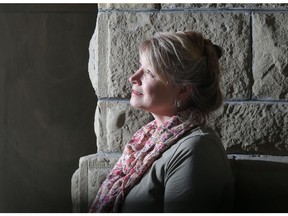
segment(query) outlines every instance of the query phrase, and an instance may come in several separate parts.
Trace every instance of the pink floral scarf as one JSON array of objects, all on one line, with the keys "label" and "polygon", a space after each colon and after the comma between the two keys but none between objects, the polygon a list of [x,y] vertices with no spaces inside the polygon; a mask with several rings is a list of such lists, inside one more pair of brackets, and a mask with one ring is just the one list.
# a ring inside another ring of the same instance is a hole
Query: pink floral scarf
[{"label": "pink floral scarf", "polygon": [[187,132],[196,127],[205,123],[205,117],[199,112],[188,109],[172,117],[162,125],[158,127],[155,120],[144,126],[135,133],[130,141],[126,144],[122,155],[101,186],[90,209],[90,212],[119,212],[121,205],[124,200],[126,195],[141,178],[150,167],[155,160],[167,149],[174,144]]}]

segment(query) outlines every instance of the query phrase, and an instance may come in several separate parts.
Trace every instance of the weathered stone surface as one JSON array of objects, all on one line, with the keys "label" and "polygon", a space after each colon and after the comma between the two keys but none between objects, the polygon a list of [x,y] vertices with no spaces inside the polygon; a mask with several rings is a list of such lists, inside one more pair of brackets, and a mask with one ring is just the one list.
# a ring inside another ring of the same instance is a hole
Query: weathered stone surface
[{"label": "weathered stone surface", "polygon": [[119,10],[123,9],[126,10],[145,9],[156,9],[160,7],[160,4],[154,4],[136,3],[99,3],[98,6],[99,9],[115,9]]},{"label": "weathered stone surface", "polygon": [[245,98],[249,98],[251,94],[252,76],[250,66],[251,57],[249,50],[250,41],[249,14],[243,13],[222,13],[218,12],[212,13],[187,12],[179,13],[168,12],[158,13],[135,13],[131,12],[111,13],[99,13],[96,30],[90,44],[90,52],[89,71],[92,82],[98,97],[121,97],[128,98],[130,95],[130,84],[128,84],[128,77],[137,69],[138,63],[138,44],[145,39],[150,38],[155,32],[161,31],[193,30],[202,32],[206,37],[211,38],[213,42],[223,47],[224,54],[220,61],[222,68],[222,87],[226,98],[240,99]]},{"label": "weathered stone surface", "polygon": [[272,10],[281,9],[286,9],[288,8],[288,4],[286,3],[259,3],[255,4],[242,4],[243,6],[243,8],[248,9],[254,9],[252,8],[258,9],[256,8],[268,10],[270,9]]},{"label": "weathered stone surface", "polygon": [[215,8],[216,10],[217,8],[224,9],[250,9],[286,9],[288,6],[288,4],[281,4],[265,3],[249,4],[229,3],[212,3],[208,4],[192,3],[178,3],[174,4],[174,3],[165,3],[161,4],[161,9],[207,9],[207,8],[211,9]]},{"label": "weathered stone surface", "polygon": [[98,105],[96,110],[95,121],[95,131],[97,138],[97,152],[120,152],[123,150],[123,146],[130,140],[132,135],[145,124],[152,120],[152,116],[138,109],[134,109],[130,104],[126,102],[106,101],[98,101]]},{"label": "weathered stone surface", "polygon": [[245,9],[257,9],[274,10],[281,9],[279,10],[283,9],[287,9],[288,8],[288,4],[280,3],[258,3],[256,4],[238,4],[241,5]]},{"label": "weathered stone surface", "polygon": [[271,154],[288,155],[288,104],[286,103],[271,104],[267,103],[232,103],[226,104],[212,117],[211,124],[214,129],[219,133],[225,147],[228,152],[233,153],[250,153]]},{"label": "weathered stone surface", "polygon": [[95,154],[89,155],[80,158],[79,165],[79,169],[75,171],[72,178],[71,185],[72,202],[73,206],[73,212],[84,212],[82,213],[88,212],[89,208],[90,207],[101,184],[104,180],[109,172],[113,167],[118,160],[121,154],[108,153],[110,154],[104,153],[97,153]]},{"label": "weathered stone surface", "polygon": [[88,177],[89,175],[88,182],[88,205],[89,207],[92,203],[99,188],[101,184],[105,179],[108,174],[118,160],[121,154],[113,153],[108,154],[106,153],[98,153],[94,156],[92,155],[90,160],[89,158],[88,169]]},{"label": "weathered stone surface", "polygon": [[77,169],[72,176],[71,181],[71,192],[72,208],[72,212],[80,212],[80,204],[79,206],[80,200],[80,173],[80,169]]},{"label": "weathered stone surface", "polygon": [[[216,113],[211,118],[210,124],[219,134],[227,151],[231,153],[250,153],[277,154],[284,155],[288,154],[288,135],[286,132],[288,129],[288,104],[284,103],[280,104],[256,103],[251,102],[249,103],[230,103],[226,104]],[[131,108],[128,104],[121,102],[107,102],[101,101],[97,109],[95,131],[96,129],[98,152],[121,152],[123,147],[135,132],[147,122],[151,120],[150,115],[138,110]]]},{"label": "weathered stone surface", "polygon": [[288,35],[288,30],[287,26],[288,20],[288,13],[255,13],[253,16],[253,74],[255,81],[253,87],[253,93],[256,98],[267,99],[288,99],[288,45],[287,39]]}]

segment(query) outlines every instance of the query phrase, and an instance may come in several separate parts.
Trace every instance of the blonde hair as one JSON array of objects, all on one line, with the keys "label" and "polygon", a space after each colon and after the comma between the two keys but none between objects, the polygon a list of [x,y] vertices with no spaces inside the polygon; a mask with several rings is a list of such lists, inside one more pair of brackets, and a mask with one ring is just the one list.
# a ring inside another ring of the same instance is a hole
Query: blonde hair
[{"label": "blonde hair", "polygon": [[191,96],[188,101],[186,101],[187,106],[199,109],[203,113],[208,115],[210,112],[214,111],[220,107],[222,103],[222,95],[219,84],[219,74],[220,76],[218,60],[222,54],[221,48],[218,46],[213,44],[209,39],[205,39],[201,34],[193,31],[187,31],[185,32],[181,32],[171,33],[167,32],[163,33],[158,33],[152,38],[141,43],[139,48],[140,56],[145,55],[151,66],[163,84],[168,85],[169,83],[179,85],[192,84]]}]

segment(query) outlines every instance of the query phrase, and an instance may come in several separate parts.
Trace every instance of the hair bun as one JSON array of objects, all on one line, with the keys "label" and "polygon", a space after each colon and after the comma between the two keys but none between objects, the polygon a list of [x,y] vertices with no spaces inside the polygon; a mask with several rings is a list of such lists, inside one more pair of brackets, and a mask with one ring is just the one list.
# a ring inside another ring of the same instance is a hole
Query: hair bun
[{"label": "hair bun", "polygon": [[218,59],[221,58],[222,54],[222,50],[220,46],[213,44],[214,48],[215,48]]}]

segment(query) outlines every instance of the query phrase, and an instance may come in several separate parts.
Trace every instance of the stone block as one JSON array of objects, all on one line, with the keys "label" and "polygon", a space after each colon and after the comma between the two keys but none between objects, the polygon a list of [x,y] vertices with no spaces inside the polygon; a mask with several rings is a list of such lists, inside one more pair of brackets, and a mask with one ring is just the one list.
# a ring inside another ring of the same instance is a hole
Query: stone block
[{"label": "stone block", "polygon": [[97,138],[97,146],[98,152],[121,152],[125,144],[130,140],[132,135],[145,124],[152,120],[152,116],[148,113],[143,112],[142,110],[136,109],[130,106],[129,102],[109,101],[98,101],[98,105],[96,109],[95,122],[95,131]]},{"label": "stone block", "polygon": [[211,119],[211,126],[217,131],[221,138],[226,149],[230,153],[250,153],[288,155],[288,103],[258,103],[250,102],[248,103],[226,103]]},{"label": "stone block", "polygon": [[88,206],[91,206],[92,203],[98,190],[102,183],[105,179],[108,174],[118,160],[120,158],[121,154],[113,153],[108,153],[110,154],[104,153],[97,153],[95,156],[91,155],[91,158],[89,158],[88,169]]},{"label": "stone block", "polygon": [[80,212],[80,183],[79,179],[80,177],[79,172],[80,172],[78,168],[73,174],[71,180],[71,192],[72,208],[72,212]]},{"label": "stone block", "polygon": [[287,22],[288,22],[288,13],[255,13],[253,16],[253,74],[254,78],[253,93],[255,98],[262,99],[288,99],[288,61],[287,57],[288,53],[288,44],[287,40],[288,34]]},{"label": "stone block", "polygon": [[95,153],[97,154],[88,155],[80,158],[79,163],[79,168],[73,175],[71,183],[71,192],[72,196],[73,212],[84,212],[82,213],[88,212],[90,207],[101,184],[105,179],[110,170],[111,170],[120,157],[120,154],[116,154],[112,153],[108,154],[104,153]]},{"label": "stone block", "polygon": [[[210,124],[220,136],[226,149],[230,153],[248,153],[271,154],[288,155],[288,135],[286,131],[288,130],[288,103],[258,103],[254,102],[240,103],[234,103],[230,102],[224,104],[222,108],[217,111],[211,118]],[[97,143],[98,151],[103,152],[121,152],[124,146],[130,139],[133,134],[145,124],[152,120],[151,116],[143,111],[132,108],[129,104],[122,102],[100,101],[97,108],[96,115],[95,128],[97,139]]]},{"label": "stone block", "polygon": [[256,9],[274,10],[281,9],[279,10],[283,9],[287,9],[288,8],[288,4],[286,3],[259,3],[255,4],[242,4],[246,6],[243,8],[251,9],[255,8]]},{"label": "stone block", "polygon": [[152,36],[158,31],[167,31],[190,30],[199,31],[203,33],[205,37],[211,38],[212,42],[223,47],[224,54],[220,61],[222,72],[222,79],[221,83],[225,98],[241,99],[250,97],[253,79],[251,69],[250,42],[249,13],[209,12],[210,13],[193,12],[162,12],[158,13],[124,12],[107,13],[101,12],[98,16],[97,24],[95,33],[90,43],[90,50],[89,71],[91,79],[97,95],[99,98],[108,97],[130,98],[130,85],[127,78],[137,69],[139,60],[138,51],[138,46],[140,42]]},{"label": "stone block", "polygon": [[211,3],[207,4],[193,3],[165,3],[161,4],[161,10],[178,9],[226,9],[274,9],[287,9],[288,5],[288,4],[284,4],[266,3],[249,4],[233,3]]},{"label": "stone block", "polygon": [[104,9],[121,10],[131,10],[148,9],[158,9],[160,6],[160,4],[154,4],[136,3],[99,3],[98,6],[99,9]]}]

